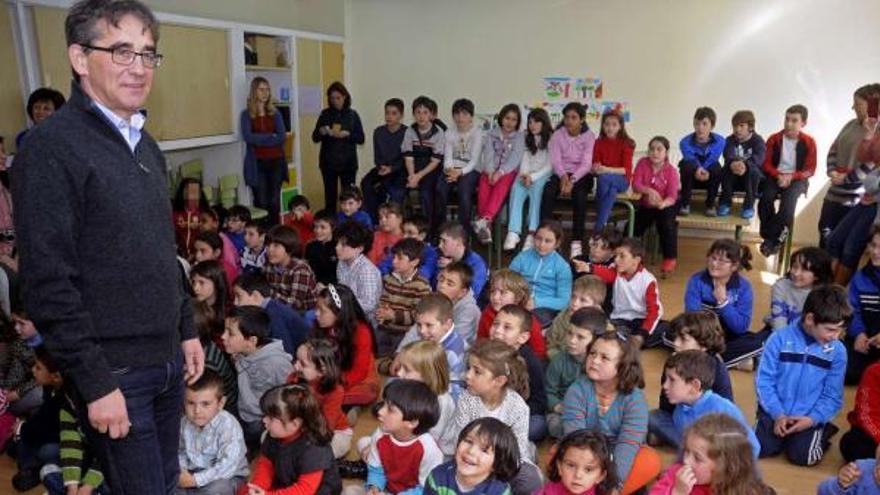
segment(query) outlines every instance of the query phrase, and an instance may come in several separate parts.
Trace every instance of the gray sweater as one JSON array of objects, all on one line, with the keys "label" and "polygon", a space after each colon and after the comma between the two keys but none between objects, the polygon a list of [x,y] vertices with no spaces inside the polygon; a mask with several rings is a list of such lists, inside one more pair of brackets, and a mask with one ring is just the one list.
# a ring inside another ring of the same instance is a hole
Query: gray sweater
[{"label": "gray sweater", "polygon": [[267,390],[275,386],[284,384],[292,369],[292,357],[284,351],[282,342],[278,340],[273,340],[253,353],[248,355],[237,355],[235,364],[238,375],[239,399],[239,415],[244,422],[252,422],[259,421],[263,415],[260,408],[260,399]]},{"label": "gray sweater", "polygon": [[155,141],[145,131],[133,153],[122,136],[74,82],[69,102],[48,120],[31,130],[12,168],[12,186],[24,305],[60,368],[64,369],[85,401],[92,402],[119,387],[111,370],[164,364],[179,354],[181,339],[196,338],[188,297],[183,293],[176,256],[165,160]]}]

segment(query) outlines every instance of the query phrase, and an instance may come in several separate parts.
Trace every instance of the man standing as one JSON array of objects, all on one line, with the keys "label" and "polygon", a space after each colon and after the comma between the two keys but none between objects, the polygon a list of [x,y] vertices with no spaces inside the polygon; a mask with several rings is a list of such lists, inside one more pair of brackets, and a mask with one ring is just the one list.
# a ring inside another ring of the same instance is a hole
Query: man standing
[{"label": "man standing", "polygon": [[114,494],[172,494],[178,482],[177,452],[184,380],[193,381],[203,373],[204,355],[194,330],[188,298],[184,295],[175,247],[164,159],[156,143],[143,129],[145,117],[141,110],[149,94],[154,73],[163,58],[157,52],[158,24],[150,10],[137,0],[81,0],[70,9],[66,22],[67,51],[74,76],[69,103],[30,133],[13,167],[12,178],[24,304],[71,386],[69,391],[77,398],[88,438]]}]

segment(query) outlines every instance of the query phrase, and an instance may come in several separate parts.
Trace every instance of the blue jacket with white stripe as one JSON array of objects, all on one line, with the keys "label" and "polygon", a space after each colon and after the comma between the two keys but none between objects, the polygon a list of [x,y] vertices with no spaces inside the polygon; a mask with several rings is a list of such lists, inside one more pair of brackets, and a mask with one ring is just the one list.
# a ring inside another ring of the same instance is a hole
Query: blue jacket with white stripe
[{"label": "blue jacket with white stripe", "polygon": [[839,339],[823,345],[805,332],[800,320],[796,320],[784,328],[776,331],[766,342],[756,378],[756,390],[760,407],[774,420],[782,416],[806,416],[811,418],[816,425],[829,422],[836,416],[842,406],[844,394],[843,385],[847,359],[845,348]]}]

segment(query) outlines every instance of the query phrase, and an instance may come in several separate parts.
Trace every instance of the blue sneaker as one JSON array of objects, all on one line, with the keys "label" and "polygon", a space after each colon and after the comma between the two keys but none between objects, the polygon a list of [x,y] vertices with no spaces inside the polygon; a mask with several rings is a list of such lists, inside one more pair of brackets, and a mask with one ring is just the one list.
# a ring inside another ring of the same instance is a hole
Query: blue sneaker
[{"label": "blue sneaker", "polygon": [[744,208],[740,216],[744,219],[750,219],[754,217],[755,212],[754,208]]},{"label": "blue sneaker", "polygon": [[729,215],[731,210],[731,209],[730,205],[722,204],[723,205],[719,205],[717,212],[717,216],[721,217],[725,217]]}]

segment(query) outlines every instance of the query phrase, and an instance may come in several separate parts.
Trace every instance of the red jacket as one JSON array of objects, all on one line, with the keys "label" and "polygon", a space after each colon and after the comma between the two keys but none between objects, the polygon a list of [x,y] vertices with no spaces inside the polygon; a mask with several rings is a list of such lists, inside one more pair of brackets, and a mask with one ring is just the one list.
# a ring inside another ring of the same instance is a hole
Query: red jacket
[{"label": "red jacket", "polygon": [[[810,136],[805,133],[801,132],[798,137],[798,141],[796,149],[796,166],[795,171],[792,176],[793,180],[805,180],[814,175],[817,161],[816,141]],[[765,174],[774,179],[779,176],[778,167],[780,161],[783,137],[784,131],[779,131],[769,137],[766,143],[766,153],[764,162],[762,167]]]},{"label": "red jacket", "polygon": [[870,436],[876,442],[880,443],[880,363],[874,363],[865,370],[858,387],[854,403],[854,409],[848,414],[847,419],[854,427],[858,427]]},{"label": "red jacket", "polygon": [[595,143],[593,150],[593,163],[615,168],[623,168],[628,182],[632,182],[633,167],[632,163],[634,150],[633,144],[629,141],[617,138],[606,138],[600,137]]},{"label": "red jacket", "polygon": [[[530,338],[527,343],[538,357],[540,360],[547,360],[547,352],[546,345],[540,323],[535,317],[532,317],[532,324],[530,334]],[[485,339],[490,337],[490,331],[497,312],[491,305],[487,305],[482,313],[478,324],[477,339]]]}]

